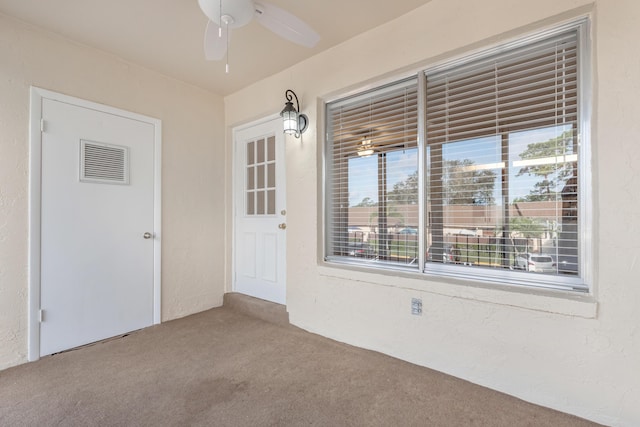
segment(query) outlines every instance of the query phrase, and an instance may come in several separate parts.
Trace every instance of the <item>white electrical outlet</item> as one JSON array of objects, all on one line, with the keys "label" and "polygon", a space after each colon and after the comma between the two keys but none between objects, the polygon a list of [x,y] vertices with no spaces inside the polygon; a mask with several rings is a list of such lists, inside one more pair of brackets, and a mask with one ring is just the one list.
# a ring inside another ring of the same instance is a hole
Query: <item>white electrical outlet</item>
[{"label": "white electrical outlet", "polygon": [[422,299],[418,298],[412,298],[411,301],[411,314],[414,315],[418,315],[418,316],[422,315]]}]

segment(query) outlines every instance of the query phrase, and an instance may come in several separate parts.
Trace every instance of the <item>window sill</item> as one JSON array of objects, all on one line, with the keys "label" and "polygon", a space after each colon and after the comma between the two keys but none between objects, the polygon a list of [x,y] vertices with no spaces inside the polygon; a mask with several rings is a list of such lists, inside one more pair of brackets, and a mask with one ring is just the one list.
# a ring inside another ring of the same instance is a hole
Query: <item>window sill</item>
[{"label": "window sill", "polygon": [[[587,319],[596,319],[598,312],[598,304],[593,295],[586,293],[544,289],[522,286],[515,286],[469,279],[463,279],[448,277],[437,277],[419,272],[396,270],[374,269],[353,265],[321,261],[318,267],[319,275],[326,277],[368,283],[374,285],[428,293],[449,297],[500,305]],[[395,277],[393,281],[388,280],[390,276]]]}]

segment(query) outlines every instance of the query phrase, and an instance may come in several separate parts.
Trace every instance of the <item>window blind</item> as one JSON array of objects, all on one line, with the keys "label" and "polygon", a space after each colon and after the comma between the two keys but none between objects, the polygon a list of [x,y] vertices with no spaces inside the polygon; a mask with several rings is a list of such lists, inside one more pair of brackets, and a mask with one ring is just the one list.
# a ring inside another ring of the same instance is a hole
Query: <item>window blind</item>
[{"label": "window blind", "polygon": [[338,101],[327,104],[327,176],[328,210],[327,251],[328,257],[348,257],[353,261],[378,261],[405,264],[416,266],[418,240],[417,131],[418,123],[417,78],[401,82]]},{"label": "window blind", "polygon": [[[428,246],[430,253],[427,261],[438,262],[445,261],[476,266],[516,269],[551,274],[577,274],[579,238],[577,225],[578,181],[578,30],[572,30],[433,73],[427,72],[426,106]],[[536,265],[526,253],[548,254],[553,261],[547,265]]]},{"label": "window blind", "polygon": [[577,123],[577,33],[575,30],[490,57],[479,60],[437,73],[427,73],[427,131],[430,144],[497,134],[513,131],[551,126],[566,123]]}]

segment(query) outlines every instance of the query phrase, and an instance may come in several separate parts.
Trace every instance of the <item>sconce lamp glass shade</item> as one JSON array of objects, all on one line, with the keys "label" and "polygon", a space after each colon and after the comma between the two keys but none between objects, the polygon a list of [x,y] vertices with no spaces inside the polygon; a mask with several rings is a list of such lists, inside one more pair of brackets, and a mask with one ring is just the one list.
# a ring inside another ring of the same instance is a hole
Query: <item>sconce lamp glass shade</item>
[{"label": "sconce lamp glass shade", "polygon": [[294,134],[298,132],[298,113],[294,107],[292,102],[286,102],[285,106],[280,115],[283,117],[284,131],[287,134]]},{"label": "sconce lamp glass shade", "polygon": [[[297,138],[308,128],[308,119],[306,115],[299,113],[299,105],[297,95],[291,90],[287,90],[285,94],[287,101],[283,109],[280,114],[283,119],[284,134],[293,134]],[[297,108],[294,106],[292,101],[295,96]]]}]

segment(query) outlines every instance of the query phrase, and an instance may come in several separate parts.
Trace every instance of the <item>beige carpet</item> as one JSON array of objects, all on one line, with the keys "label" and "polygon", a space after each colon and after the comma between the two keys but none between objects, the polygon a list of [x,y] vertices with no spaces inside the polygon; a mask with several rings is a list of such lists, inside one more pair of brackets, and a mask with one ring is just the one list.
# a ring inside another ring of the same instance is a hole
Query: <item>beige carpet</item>
[{"label": "beige carpet", "polygon": [[49,357],[0,372],[0,426],[555,426],[589,426],[595,425],[581,419],[527,403],[512,397],[442,374],[379,354],[335,342],[287,325],[279,325],[248,316],[227,306],[148,328],[125,337]]}]

